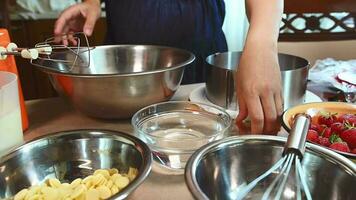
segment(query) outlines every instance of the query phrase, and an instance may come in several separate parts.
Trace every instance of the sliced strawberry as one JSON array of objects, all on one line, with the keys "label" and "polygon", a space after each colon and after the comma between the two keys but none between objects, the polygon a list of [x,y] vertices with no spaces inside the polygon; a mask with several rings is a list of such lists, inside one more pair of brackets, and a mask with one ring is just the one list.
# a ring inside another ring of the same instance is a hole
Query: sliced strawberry
[{"label": "sliced strawberry", "polygon": [[348,144],[351,149],[352,149],[356,148],[356,129],[349,129],[344,131],[340,134],[340,138]]},{"label": "sliced strawberry", "polygon": [[345,152],[350,152],[350,150],[348,146],[345,142],[338,142],[331,144],[329,147],[329,148],[340,151]]},{"label": "sliced strawberry", "polygon": [[329,147],[331,144],[329,140],[329,138],[321,137],[319,137],[319,144],[326,147]]},{"label": "sliced strawberry", "polygon": [[314,143],[318,143],[319,141],[319,135],[317,131],[313,130],[309,129],[311,130],[308,130],[307,136],[307,140]]}]

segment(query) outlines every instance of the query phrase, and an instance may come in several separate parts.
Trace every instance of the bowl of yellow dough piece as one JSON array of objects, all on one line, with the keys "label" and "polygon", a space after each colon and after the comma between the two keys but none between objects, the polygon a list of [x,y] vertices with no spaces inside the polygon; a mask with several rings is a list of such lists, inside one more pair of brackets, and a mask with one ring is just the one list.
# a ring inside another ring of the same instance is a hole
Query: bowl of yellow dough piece
[{"label": "bowl of yellow dough piece", "polygon": [[88,200],[113,199],[124,199],[130,195],[145,179],[148,175],[151,169],[151,153],[147,145],[140,140],[127,134],[119,132],[106,130],[73,130],[75,131],[58,132],[29,142],[9,152],[0,158],[0,199],[11,199],[18,200],[37,199],[54,200],[59,199]]}]

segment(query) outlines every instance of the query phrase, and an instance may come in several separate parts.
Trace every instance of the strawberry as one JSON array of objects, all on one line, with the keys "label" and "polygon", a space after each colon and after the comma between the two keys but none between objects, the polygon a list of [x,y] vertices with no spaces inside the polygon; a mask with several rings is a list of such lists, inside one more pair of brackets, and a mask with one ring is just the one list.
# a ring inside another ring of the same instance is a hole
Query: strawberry
[{"label": "strawberry", "polygon": [[318,118],[318,122],[321,126],[321,124],[328,126],[328,127],[332,126],[330,125],[337,121],[337,116],[336,118],[337,113],[324,112],[320,112]]},{"label": "strawberry", "polygon": [[322,136],[326,138],[328,138],[332,135],[331,128],[328,127],[324,129],[320,134]]},{"label": "strawberry", "polygon": [[318,124],[312,124],[314,123],[310,124],[310,128],[308,128],[316,131],[319,132],[320,128],[320,125]]},{"label": "strawberry", "polygon": [[317,131],[313,130],[308,130],[307,136],[307,140],[314,143],[318,143],[319,139],[319,136]]},{"label": "strawberry", "polygon": [[351,152],[351,153],[356,154],[356,148],[354,148]]},{"label": "strawberry", "polygon": [[331,145],[330,140],[329,142],[329,138],[323,137],[319,137],[319,142],[318,143],[323,146],[328,147]]},{"label": "strawberry", "polygon": [[336,142],[332,144],[329,146],[329,148],[340,151],[345,152],[350,152],[350,150],[346,143],[344,142]]},{"label": "strawberry", "polygon": [[334,123],[330,126],[331,132],[339,135],[339,134],[343,132],[345,128],[343,124],[344,123],[336,122]]},{"label": "strawberry", "polygon": [[337,121],[341,123],[345,123],[347,122],[353,126],[356,126],[356,114],[342,114],[338,117]]},{"label": "strawberry", "polygon": [[349,129],[344,131],[340,134],[340,138],[348,144],[351,149],[352,149],[356,148],[356,130],[355,128],[353,129]]},{"label": "strawberry", "polygon": [[341,138],[336,134],[332,134],[329,138],[330,143],[343,142]]}]

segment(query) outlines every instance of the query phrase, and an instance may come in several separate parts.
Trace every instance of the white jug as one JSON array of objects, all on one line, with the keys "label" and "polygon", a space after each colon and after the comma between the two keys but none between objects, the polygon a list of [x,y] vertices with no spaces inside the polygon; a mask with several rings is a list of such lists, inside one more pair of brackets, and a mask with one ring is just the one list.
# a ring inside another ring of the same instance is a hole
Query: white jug
[{"label": "white jug", "polygon": [[0,71],[0,155],[4,154],[7,150],[22,143],[23,141],[23,136],[21,120],[21,113],[20,109],[18,88],[17,81],[17,75],[13,73],[8,72]]}]

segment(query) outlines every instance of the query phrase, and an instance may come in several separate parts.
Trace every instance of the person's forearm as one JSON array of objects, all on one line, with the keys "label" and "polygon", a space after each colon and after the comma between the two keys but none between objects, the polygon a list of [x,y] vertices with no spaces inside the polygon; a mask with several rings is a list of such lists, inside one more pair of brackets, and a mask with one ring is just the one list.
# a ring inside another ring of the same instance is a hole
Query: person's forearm
[{"label": "person's forearm", "polygon": [[262,39],[267,45],[271,45],[271,47],[277,49],[277,44],[279,32],[280,24],[282,16],[283,10],[283,0],[246,0],[246,9],[247,15],[249,19],[250,25],[249,29],[246,43],[258,41],[261,42]]}]

